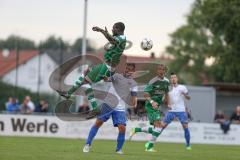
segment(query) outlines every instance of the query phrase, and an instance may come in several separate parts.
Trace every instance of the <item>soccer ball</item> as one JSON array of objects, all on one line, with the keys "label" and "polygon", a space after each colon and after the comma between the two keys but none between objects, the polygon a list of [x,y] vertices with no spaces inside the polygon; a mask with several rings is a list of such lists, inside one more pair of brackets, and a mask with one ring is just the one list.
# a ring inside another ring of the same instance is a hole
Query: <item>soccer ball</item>
[{"label": "soccer ball", "polygon": [[153,41],[151,39],[145,38],[141,41],[141,48],[146,51],[150,50],[153,46]]}]

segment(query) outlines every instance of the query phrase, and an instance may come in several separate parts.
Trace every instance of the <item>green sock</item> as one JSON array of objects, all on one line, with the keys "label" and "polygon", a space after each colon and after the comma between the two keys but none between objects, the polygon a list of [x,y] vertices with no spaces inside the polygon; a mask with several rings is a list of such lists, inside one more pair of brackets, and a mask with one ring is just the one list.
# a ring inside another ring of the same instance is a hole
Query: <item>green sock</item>
[{"label": "green sock", "polygon": [[140,132],[151,133],[152,135],[153,129],[154,128],[150,127],[146,128],[148,127],[142,128],[137,127],[136,129],[135,127],[135,132]]},{"label": "green sock", "polygon": [[93,89],[92,88],[90,84],[89,86],[91,87],[88,87],[88,88],[85,92],[87,96],[88,100],[90,103],[93,110],[96,110],[97,108],[97,103],[94,97]]},{"label": "green sock", "polygon": [[68,91],[67,94],[70,96],[81,86],[84,80],[84,78],[85,77],[81,76],[79,78],[74,84]]},{"label": "green sock", "polygon": [[148,141],[146,148],[149,149],[153,148],[154,144],[155,143],[149,142]]},{"label": "green sock", "polygon": [[157,131],[153,130],[152,133],[153,136],[157,137],[161,134]]},{"label": "green sock", "polygon": [[147,143],[147,144],[146,148],[149,149],[153,148],[154,144],[155,142],[156,144],[157,139],[160,134],[161,128],[154,128],[152,131],[151,135],[152,134],[151,140]]},{"label": "green sock", "polygon": [[136,134],[138,132],[142,132],[142,129],[137,127],[135,129]]}]

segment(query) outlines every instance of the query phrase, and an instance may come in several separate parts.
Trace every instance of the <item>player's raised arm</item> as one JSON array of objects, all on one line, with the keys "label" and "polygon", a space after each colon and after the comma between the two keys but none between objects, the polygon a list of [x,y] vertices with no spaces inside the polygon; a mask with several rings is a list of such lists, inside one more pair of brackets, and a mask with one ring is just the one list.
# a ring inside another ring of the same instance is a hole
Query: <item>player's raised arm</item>
[{"label": "player's raised arm", "polygon": [[92,28],[92,30],[97,32],[101,32],[111,44],[117,44],[121,41],[116,37],[123,35],[124,35],[125,26],[124,23],[120,22],[118,22],[114,24],[112,30],[112,36],[108,31],[106,27],[104,28],[106,29],[103,29],[99,27],[96,27],[98,26]]},{"label": "player's raised arm", "polygon": [[109,34],[109,33],[106,27],[104,28],[106,29],[100,29],[102,28],[95,26],[97,27],[93,27],[92,30],[97,32],[101,32],[105,37],[111,44],[116,44],[117,43],[113,36]]}]

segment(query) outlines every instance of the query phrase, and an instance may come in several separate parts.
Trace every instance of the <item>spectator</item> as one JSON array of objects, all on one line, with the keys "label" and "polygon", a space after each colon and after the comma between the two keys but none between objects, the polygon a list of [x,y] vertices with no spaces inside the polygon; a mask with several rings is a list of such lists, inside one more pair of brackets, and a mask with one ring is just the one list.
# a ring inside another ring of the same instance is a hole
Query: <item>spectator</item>
[{"label": "spectator", "polygon": [[31,113],[34,112],[35,108],[35,106],[33,102],[31,101],[31,97],[30,96],[26,96],[25,99],[27,101],[27,105]]},{"label": "spectator", "polygon": [[32,112],[32,111],[28,105],[28,99],[27,101],[26,97],[21,105],[21,113],[26,114],[31,114]]},{"label": "spectator", "polygon": [[84,114],[88,114],[88,113],[90,109],[87,101],[85,100],[84,100],[83,104],[79,106],[78,112]]},{"label": "spectator", "polygon": [[226,119],[226,118],[222,111],[220,110],[219,109],[215,115],[214,120],[215,123],[223,123]]},{"label": "spectator", "polygon": [[11,100],[12,102],[7,105],[7,112],[10,113],[15,113],[20,111],[20,107],[16,100],[17,99],[11,98]]},{"label": "spectator", "polygon": [[215,114],[214,121],[215,123],[219,123],[220,124],[220,128],[223,130],[224,134],[228,134],[227,133],[230,129],[231,122],[229,121],[221,110],[219,110],[218,112],[217,110],[216,116]]},{"label": "spectator", "polygon": [[36,106],[35,111],[36,112],[48,112],[48,103],[44,100],[40,100],[39,105]]},{"label": "spectator", "polygon": [[237,106],[235,111],[232,115],[230,119],[231,123],[234,124],[240,124],[240,106]]},{"label": "spectator", "polygon": [[10,96],[8,99],[8,100],[5,104],[5,108],[7,111],[8,106],[13,103],[13,97]]}]

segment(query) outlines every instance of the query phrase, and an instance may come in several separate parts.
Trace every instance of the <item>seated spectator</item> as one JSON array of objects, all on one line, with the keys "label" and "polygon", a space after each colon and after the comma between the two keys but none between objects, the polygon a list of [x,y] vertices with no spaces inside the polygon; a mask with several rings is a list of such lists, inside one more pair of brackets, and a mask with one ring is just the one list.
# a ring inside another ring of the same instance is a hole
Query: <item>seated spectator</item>
[{"label": "seated spectator", "polygon": [[18,104],[16,99],[12,98],[11,102],[12,100],[12,102],[8,104],[7,108],[7,112],[10,113],[15,113],[20,111],[20,105]]},{"label": "seated spectator", "polygon": [[29,109],[29,113],[30,113],[34,112],[35,108],[35,106],[33,102],[31,101],[31,97],[30,96],[26,96],[25,99],[27,101],[27,105]]},{"label": "seated spectator", "polygon": [[235,111],[232,115],[230,119],[231,123],[234,124],[240,124],[240,106],[237,106]]},{"label": "seated spectator", "polygon": [[31,114],[32,113],[32,109],[28,106],[28,102],[30,102],[26,99],[24,99],[23,103],[22,103],[20,108],[21,112],[21,113],[26,114]]},{"label": "seated spectator", "polygon": [[10,96],[8,99],[8,100],[5,104],[5,108],[7,111],[8,105],[9,105],[13,103],[13,97]]},{"label": "seated spectator", "polygon": [[219,109],[215,115],[214,120],[215,123],[223,123],[226,119],[226,118],[222,111],[220,110]]},{"label": "seated spectator", "polygon": [[35,111],[36,112],[48,112],[48,103],[44,100],[40,100],[39,104],[36,106]]},{"label": "seated spectator", "polygon": [[228,134],[227,133],[230,129],[231,122],[229,121],[221,110],[219,110],[218,112],[217,110],[216,116],[215,114],[214,121],[215,123],[219,123],[220,124],[220,128],[223,130],[224,134]]}]

